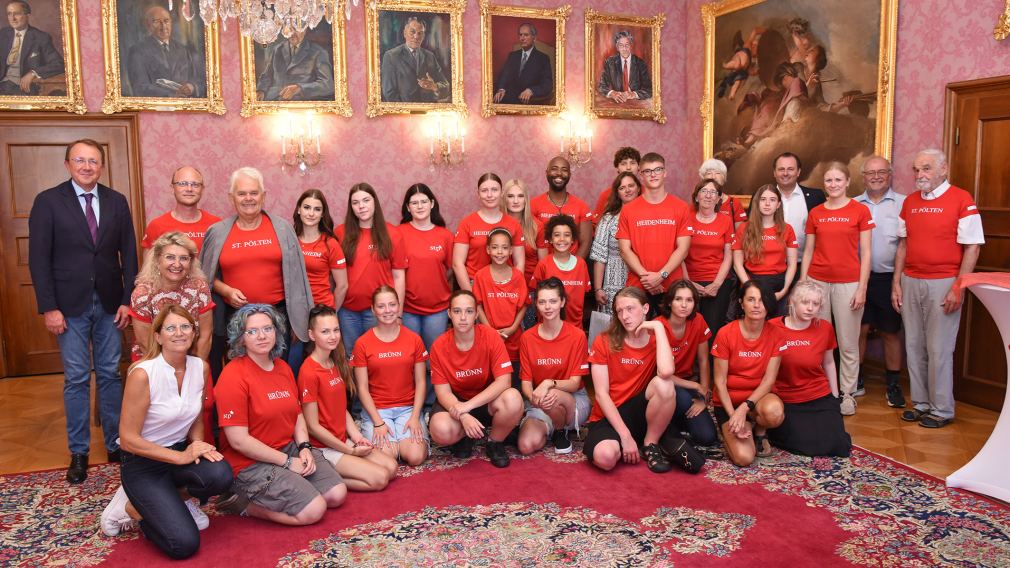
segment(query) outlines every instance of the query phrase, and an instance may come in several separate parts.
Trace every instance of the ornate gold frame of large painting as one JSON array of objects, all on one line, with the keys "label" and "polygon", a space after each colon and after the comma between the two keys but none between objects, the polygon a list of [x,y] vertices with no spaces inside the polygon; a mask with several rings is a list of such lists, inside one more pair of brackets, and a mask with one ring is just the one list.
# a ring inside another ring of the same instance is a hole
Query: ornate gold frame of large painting
[{"label": "ornate gold frame of large painting", "polygon": [[1000,16],[993,32],[993,38],[999,41],[1006,39],[1010,34],[1010,0],[1006,0],[1004,10]]},{"label": "ornate gold frame of large painting", "polygon": [[[665,20],[665,13],[660,13],[651,17],[641,17],[628,15],[603,13],[588,7],[585,12],[585,81],[586,105],[588,113],[599,118],[639,119],[653,120],[661,124],[665,123],[666,117],[662,110],[661,65],[661,33]],[[652,41],[649,50],[652,58],[650,73],[652,85],[652,109],[635,108],[623,109],[597,105],[595,94],[602,61],[597,61],[597,48],[594,27],[599,24],[627,26],[633,28],[650,28]]]}]

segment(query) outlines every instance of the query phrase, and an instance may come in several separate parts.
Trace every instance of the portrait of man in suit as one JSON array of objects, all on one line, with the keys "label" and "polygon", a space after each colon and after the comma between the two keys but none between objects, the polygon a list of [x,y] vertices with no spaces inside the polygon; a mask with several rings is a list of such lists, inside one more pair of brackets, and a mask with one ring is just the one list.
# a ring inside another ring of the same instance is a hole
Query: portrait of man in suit
[{"label": "portrait of man in suit", "polygon": [[55,46],[50,34],[30,25],[31,6],[26,0],[12,0],[6,4],[6,13],[9,26],[0,30],[0,95],[15,96],[37,96],[41,94],[40,80],[65,73],[64,59]]},{"label": "portrait of man in suit", "polygon": [[[171,98],[202,98],[207,96],[205,65],[202,41],[198,47],[189,44],[173,35],[173,14],[160,5],[152,5],[144,11],[142,19],[146,33],[140,40],[128,48],[125,78],[122,89],[123,96]],[[120,18],[121,33],[124,23],[130,18]],[[127,42],[120,38],[120,45],[125,48]],[[122,10],[122,14],[129,14],[129,10]]]},{"label": "portrait of man in suit", "polygon": [[524,22],[518,26],[518,44],[519,48],[510,52],[495,82],[494,102],[504,104],[554,104],[554,72],[550,58],[544,53],[536,49],[537,29],[532,22]]},{"label": "portrait of man in suit", "polygon": [[608,57],[604,63],[597,86],[597,94],[618,105],[623,105],[632,101],[644,101],[652,98],[652,88],[651,73],[645,61],[640,57],[634,54],[634,37],[631,31],[622,30],[614,33],[613,40],[617,53]]},{"label": "portrait of man in suit", "polygon": [[414,15],[407,18],[402,30],[403,43],[386,51],[381,58],[380,76],[381,80],[381,101],[388,102],[430,103],[451,101],[451,86],[443,69],[449,67],[449,62],[445,61],[445,68],[433,50],[424,47],[427,28],[426,24]]},{"label": "portrait of man in suit", "polygon": [[[264,48],[256,47],[258,72],[256,86],[257,100],[268,101],[316,101],[335,100],[334,75],[331,53],[321,45],[306,38],[306,31],[296,32],[289,38],[279,37],[275,42]],[[319,29],[329,29],[329,25],[321,22]],[[258,58],[262,52],[262,59]]]}]

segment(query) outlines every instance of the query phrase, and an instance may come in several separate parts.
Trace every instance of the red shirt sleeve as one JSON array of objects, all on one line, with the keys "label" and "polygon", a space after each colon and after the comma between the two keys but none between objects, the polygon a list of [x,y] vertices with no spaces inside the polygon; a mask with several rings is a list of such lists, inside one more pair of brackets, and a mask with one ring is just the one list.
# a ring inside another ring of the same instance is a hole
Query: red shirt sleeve
[{"label": "red shirt sleeve", "polygon": [[306,361],[299,369],[298,381],[301,403],[317,402],[318,398],[318,374],[316,371],[316,365]]}]

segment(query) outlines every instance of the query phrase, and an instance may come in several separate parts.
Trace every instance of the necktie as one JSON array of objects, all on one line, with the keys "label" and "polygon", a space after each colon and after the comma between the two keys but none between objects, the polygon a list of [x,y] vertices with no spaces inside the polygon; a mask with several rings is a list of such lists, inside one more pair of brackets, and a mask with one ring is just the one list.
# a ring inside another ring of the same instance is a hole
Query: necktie
[{"label": "necktie", "polygon": [[419,60],[419,56],[417,50],[413,50],[412,49],[411,54],[413,58],[415,66],[415,73],[419,74],[420,70]]},{"label": "necktie", "polygon": [[630,92],[629,71],[629,64],[627,60],[623,60],[623,92]]},{"label": "necktie", "polygon": [[14,42],[10,51],[7,57],[7,65],[11,66],[17,63],[19,56],[22,40],[23,33],[16,33]]},{"label": "necktie", "polygon": [[529,53],[528,51],[524,51],[522,56],[520,68],[520,72],[521,74],[529,57]]},{"label": "necktie", "polygon": [[94,193],[84,193],[83,197],[85,198],[86,204],[86,216],[88,227],[94,244],[97,243],[97,234],[98,224],[96,215],[92,203],[94,197]]}]

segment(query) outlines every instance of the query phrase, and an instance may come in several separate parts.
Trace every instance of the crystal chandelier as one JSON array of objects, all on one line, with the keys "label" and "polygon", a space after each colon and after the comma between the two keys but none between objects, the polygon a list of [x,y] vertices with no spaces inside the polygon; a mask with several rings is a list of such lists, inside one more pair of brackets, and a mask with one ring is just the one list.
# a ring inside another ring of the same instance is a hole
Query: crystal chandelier
[{"label": "crystal chandelier", "polygon": [[[195,17],[194,5],[198,5],[198,12],[205,25],[220,20],[223,29],[227,30],[227,21],[231,18],[237,19],[241,34],[261,44],[269,44],[275,41],[279,35],[288,38],[296,32],[302,32],[309,28],[315,28],[324,18],[331,24],[341,0],[179,0],[181,4],[182,15],[189,22]],[[345,17],[350,21],[351,13],[351,4],[358,6],[360,0],[351,0],[344,3]],[[169,0],[169,10],[173,9],[173,0]]]}]

